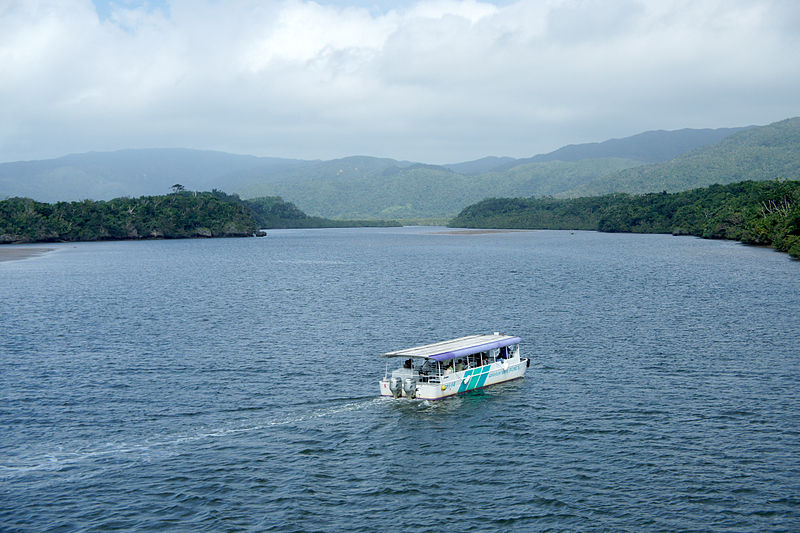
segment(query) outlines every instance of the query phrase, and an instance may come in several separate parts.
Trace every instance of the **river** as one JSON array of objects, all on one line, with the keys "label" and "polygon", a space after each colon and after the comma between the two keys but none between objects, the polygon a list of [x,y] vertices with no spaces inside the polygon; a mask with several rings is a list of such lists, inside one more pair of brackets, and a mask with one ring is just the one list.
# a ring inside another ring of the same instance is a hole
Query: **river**
[{"label": "river", "polygon": [[[50,253],[0,264],[0,530],[365,531],[528,531],[551,530],[678,531],[783,531],[800,529],[800,263],[772,250],[686,237],[555,231],[453,233],[444,228],[278,230],[264,238],[52,244]],[[532,363],[524,379],[434,403],[379,398],[377,381],[385,372],[383,352],[470,334],[496,331],[517,335]]]}]

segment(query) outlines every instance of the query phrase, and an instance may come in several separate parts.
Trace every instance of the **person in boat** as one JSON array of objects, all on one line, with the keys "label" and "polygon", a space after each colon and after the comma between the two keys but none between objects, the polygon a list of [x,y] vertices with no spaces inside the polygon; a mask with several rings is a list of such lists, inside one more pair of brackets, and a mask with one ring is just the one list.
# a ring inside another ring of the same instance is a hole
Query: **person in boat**
[{"label": "person in boat", "polygon": [[453,366],[452,359],[448,364],[444,371],[444,375],[448,375],[453,373]]},{"label": "person in boat", "polygon": [[435,365],[431,359],[426,359],[420,368],[418,372],[422,375],[427,375],[435,372]]},{"label": "person in boat", "polygon": [[412,367],[412,359],[410,358],[404,362],[404,368],[409,369],[413,368]]},{"label": "person in boat", "polygon": [[462,359],[459,359],[456,363],[455,370],[456,372],[460,372],[464,370],[466,368]]}]

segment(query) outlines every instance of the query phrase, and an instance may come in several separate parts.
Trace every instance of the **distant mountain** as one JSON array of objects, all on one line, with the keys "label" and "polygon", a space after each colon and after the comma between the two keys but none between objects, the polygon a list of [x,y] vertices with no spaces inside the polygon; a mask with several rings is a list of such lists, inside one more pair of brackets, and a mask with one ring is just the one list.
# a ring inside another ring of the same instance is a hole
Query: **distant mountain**
[{"label": "distant mountain", "polygon": [[305,212],[317,216],[340,219],[399,219],[439,217],[446,218],[458,210],[456,206],[469,204],[468,183],[469,179],[465,176],[442,167],[401,162],[390,159],[363,157],[349,157],[330,161],[326,161],[301,169],[266,175],[237,191],[245,198],[264,196],[279,196],[294,203]]},{"label": "distant mountain", "polygon": [[9,196],[23,196],[46,202],[81,200],[85,199],[106,200],[123,196],[137,196],[167,193],[173,184],[179,183],[192,190],[204,190],[213,188],[234,189],[241,185],[238,176],[254,168],[260,174],[297,168],[310,163],[305,161],[231,154],[222,152],[181,149],[133,149],[110,152],[94,152],[70,155],[54,159],[0,164],[0,199]]},{"label": "distant mountain", "polygon": [[465,206],[489,196],[531,196],[558,195],[592,181],[625,169],[642,165],[643,161],[660,161],[675,154],[717,141],[745,128],[724,128],[719,129],[664,131],[647,132],[627,138],[595,143],[568,146],[550,153],[524,159],[501,157],[488,157],[468,162],[438,166],[402,163],[393,160],[362,157],[320,162],[315,165],[258,176],[251,172],[252,183],[237,190],[245,197],[276,195],[293,202],[308,213],[329,218],[449,218]]},{"label": "distant mountain", "polygon": [[609,157],[631,159],[646,163],[663,162],[702,146],[714,144],[735,133],[747,129],[746,126],[736,128],[700,129],[685,129],[670,131],[661,130],[649,131],[621,139],[613,139],[597,143],[589,143],[565,146],[547,154],[538,155],[518,162],[569,161],[576,161]]},{"label": "distant mountain", "polygon": [[243,172],[236,173],[237,179],[243,183],[237,190],[244,196],[263,196],[264,191],[271,188],[273,184],[289,184],[302,181],[317,181],[321,180],[333,184],[346,182],[350,180],[378,176],[385,172],[407,167],[415,163],[402,162],[387,158],[378,158],[366,156],[352,156],[344,158],[326,161],[315,161],[289,168],[280,169],[255,167]]},{"label": "distant mountain", "polygon": [[569,162],[556,161],[519,165],[507,171],[465,175],[441,166],[414,164],[398,165],[396,161],[361,157],[324,162],[294,171],[273,174],[239,191],[244,197],[279,196],[292,202],[308,213],[328,218],[361,219],[396,219],[449,218],[465,206],[489,196],[504,196],[508,195],[531,196],[552,195],[607,174],[639,164],[638,161],[615,158]]},{"label": "distant mountain", "polygon": [[562,147],[552,152],[521,159],[506,157],[488,157],[468,162],[442,165],[448,169],[467,175],[491,172],[502,172],[521,165],[553,161],[573,162],[608,158],[627,159],[643,163],[652,163],[663,162],[702,146],[713,144],[748,127],[735,128],[663,130],[649,131],[624,138],[592,143],[573,144]]},{"label": "distant mountain", "polygon": [[178,182],[189,190],[218,189],[247,198],[280,196],[311,216],[339,219],[449,219],[466,206],[488,197],[566,197],[612,192],[677,191],[714,183],[728,183],[745,179],[768,179],[798,176],[797,118],[768,126],[709,130],[650,131],[622,139],[563,147],[559,150],[525,159],[488,157],[473,161],[438,166],[384,158],[357,156],[327,161],[306,161],[177,149],[151,150],[125,150],[117,152],[78,154],[50,160],[0,164],[0,197],[25,196],[41,201],[95,199],[162,194]]},{"label": "distant mountain", "polygon": [[444,167],[455,172],[467,175],[478,174],[492,171],[502,167],[510,168],[509,165],[514,166],[521,160],[509,157],[501,157],[489,156],[477,160],[466,162],[441,165]]},{"label": "distant mountain", "polygon": [[723,139],[717,144],[701,147],[661,164],[641,166],[600,177],[563,192],[559,196],[568,197],[591,196],[616,192],[642,193],[667,191],[675,192],[717,184],[728,184],[746,180],[763,181],[779,178],[796,179],[800,176],[800,116],[764,126],[748,128]]}]

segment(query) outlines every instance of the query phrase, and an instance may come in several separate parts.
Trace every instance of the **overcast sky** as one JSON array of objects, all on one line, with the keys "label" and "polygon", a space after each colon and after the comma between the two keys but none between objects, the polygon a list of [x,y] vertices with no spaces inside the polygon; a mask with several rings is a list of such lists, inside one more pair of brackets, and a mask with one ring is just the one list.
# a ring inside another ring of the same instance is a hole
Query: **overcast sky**
[{"label": "overcast sky", "polygon": [[800,114],[800,0],[615,0],[446,1],[93,0],[0,0],[0,161],[47,158],[78,152],[154,147],[183,147],[306,159],[368,155],[435,163],[460,162],[489,155],[527,157],[569,144],[623,137],[648,130],[762,125]]}]

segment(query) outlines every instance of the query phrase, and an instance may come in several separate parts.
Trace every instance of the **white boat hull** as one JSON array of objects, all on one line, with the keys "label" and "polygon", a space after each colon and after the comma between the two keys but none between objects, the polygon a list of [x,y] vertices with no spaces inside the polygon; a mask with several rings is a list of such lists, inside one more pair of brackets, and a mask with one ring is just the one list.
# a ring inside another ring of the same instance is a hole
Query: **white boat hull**
[{"label": "white boat hull", "polygon": [[[496,362],[443,376],[427,382],[417,379],[415,399],[436,400],[496,384],[522,378],[528,366],[528,358],[507,360],[503,362]],[[389,387],[390,381],[387,377],[379,382],[382,396],[394,397]],[[401,397],[407,397],[404,390]]]}]

